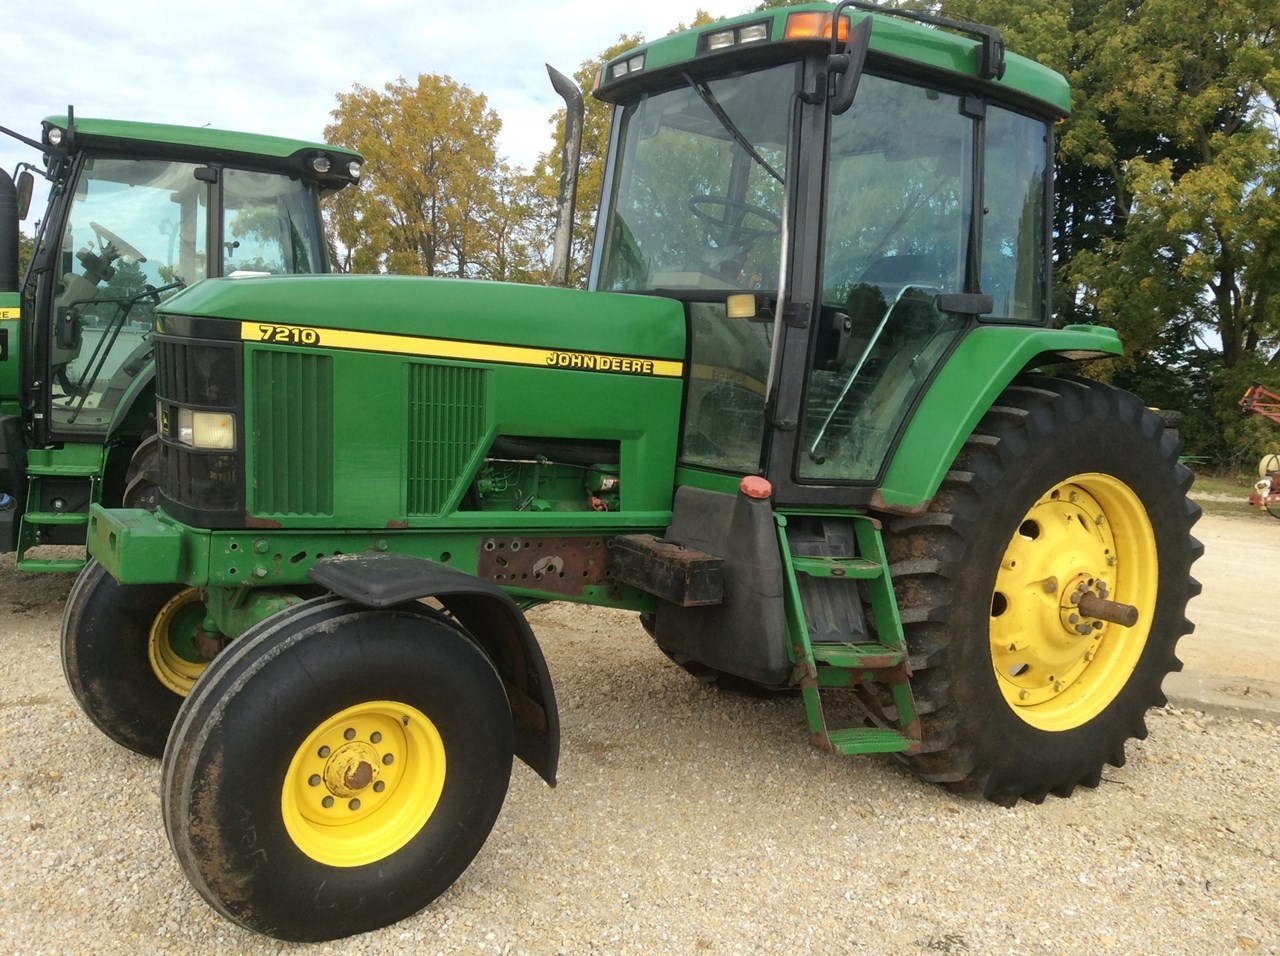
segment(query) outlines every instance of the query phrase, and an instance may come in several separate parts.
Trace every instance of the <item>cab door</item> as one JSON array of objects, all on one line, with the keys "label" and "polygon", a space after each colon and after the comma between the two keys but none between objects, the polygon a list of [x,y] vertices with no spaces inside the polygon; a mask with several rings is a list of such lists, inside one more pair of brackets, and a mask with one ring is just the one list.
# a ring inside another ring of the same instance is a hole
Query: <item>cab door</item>
[{"label": "cab door", "polygon": [[978,267],[980,190],[975,188],[980,161],[976,146],[983,103],[955,92],[869,73],[862,77],[852,109],[827,119],[825,180],[810,228],[819,232],[812,261],[797,261],[797,290],[807,285],[805,333],[787,335],[777,396],[767,472],[781,502],[865,507],[915,402],[964,329],[989,306],[979,287]]}]

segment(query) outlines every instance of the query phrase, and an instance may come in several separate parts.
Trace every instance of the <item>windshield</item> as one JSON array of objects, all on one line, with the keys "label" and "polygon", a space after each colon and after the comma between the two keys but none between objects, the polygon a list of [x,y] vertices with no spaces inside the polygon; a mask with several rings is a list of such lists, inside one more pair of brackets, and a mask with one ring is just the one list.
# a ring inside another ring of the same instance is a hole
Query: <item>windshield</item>
[{"label": "windshield", "polygon": [[790,63],[751,73],[710,80],[686,80],[683,86],[623,106],[617,114],[618,150],[605,211],[595,288],[615,291],[777,289],[779,278],[788,121],[799,75],[799,64]]}]

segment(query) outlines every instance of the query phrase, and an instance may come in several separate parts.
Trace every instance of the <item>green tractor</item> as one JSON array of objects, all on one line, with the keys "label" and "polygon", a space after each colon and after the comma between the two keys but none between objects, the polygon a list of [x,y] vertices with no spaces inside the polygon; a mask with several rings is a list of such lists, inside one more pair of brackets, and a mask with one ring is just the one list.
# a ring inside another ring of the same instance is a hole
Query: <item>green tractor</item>
[{"label": "green tractor", "polygon": [[1177,441],[1136,396],[1081,378],[1038,371],[1122,352],[1111,329],[1052,326],[1049,296],[1053,127],[1069,110],[1064,79],[1006,50],[996,29],[841,2],[761,11],[660,39],[606,63],[594,92],[614,113],[588,290],[381,276],[268,277],[195,283],[155,310],[159,510],[92,510],[89,564],[71,591],[62,634],[65,670],[75,697],[102,732],[135,751],[163,757],[162,814],[177,859],[199,893],[231,921],[283,939],[317,940],[370,930],[410,915],[451,885],[481,847],[505,798],[513,754],[554,784],[560,732],[550,673],[522,610],[539,602],[570,601],[634,610],[670,660],[699,677],[799,692],[811,742],[830,753],[892,753],[921,778],[1007,805],[1098,785],[1104,764],[1120,764],[1172,669],[1200,549]]},{"label": "green tractor", "polygon": [[[159,450],[156,428],[152,332],[154,309],[173,292],[204,277],[273,273],[325,273],[330,263],[317,201],[322,193],[343,188],[357,179],[361,157],[348,150],[270,136],[77,117],[69,114],[45,119],[39,142],[0,127],[2,131],[43,154],[43,168],[22,165],[15,178],[0,170],[0,552],[17,552],[17,566],[23,571],[79,571],[86,561],[49,546],[84,546],[90,504],[154,506]],[[18,275],[19,222],[28,216],[35,170],[49,182],[49,201],[34,238],[34,256],[24,279]]]}]

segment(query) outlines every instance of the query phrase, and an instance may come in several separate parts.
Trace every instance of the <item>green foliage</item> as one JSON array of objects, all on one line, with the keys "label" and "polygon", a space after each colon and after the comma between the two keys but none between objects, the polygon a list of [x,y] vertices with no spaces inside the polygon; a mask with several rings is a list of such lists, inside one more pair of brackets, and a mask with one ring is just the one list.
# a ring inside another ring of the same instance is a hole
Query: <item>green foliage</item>
[{"label": "green foliage", "polygon": [[24,234],[19,234],[18,259],[18,275],[20,279],[25,275],[32,256],[34,252],[34,239]]},{"label": "green foliage", "polygon": [[333,123],[324,130],[327,140],[359,150],[366,160],[360,186],[343,190],[328,202],[327,219],[339,246],[338,267],[345,271],[503,278],[521,277],[521,264],[533,257],[519,249],[522,209],[503,200],[513,195],[517,175],[498,159],[496,143],[502,122],[483,96],[446,76],[422,75],[412,84],[402,78],[378,91],[357,84],[350,93],[339,94]]}]

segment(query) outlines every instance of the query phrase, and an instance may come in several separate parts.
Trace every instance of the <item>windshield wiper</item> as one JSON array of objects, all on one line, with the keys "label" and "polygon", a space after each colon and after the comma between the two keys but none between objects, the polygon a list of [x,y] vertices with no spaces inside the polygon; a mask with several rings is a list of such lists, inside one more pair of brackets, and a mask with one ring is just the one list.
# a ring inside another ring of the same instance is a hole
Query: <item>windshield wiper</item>
[{"label": "windshield wiper", "polygon": [[686,72],[681,74],[687,85],[697,93],[721,125],[756,163],[778,182],[785,185],[783,177],[776,170],[758,151],[735,124],[705,84],[697,82]]}]

